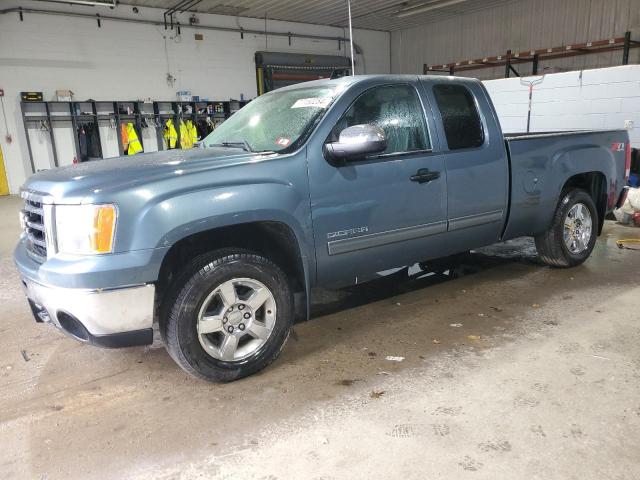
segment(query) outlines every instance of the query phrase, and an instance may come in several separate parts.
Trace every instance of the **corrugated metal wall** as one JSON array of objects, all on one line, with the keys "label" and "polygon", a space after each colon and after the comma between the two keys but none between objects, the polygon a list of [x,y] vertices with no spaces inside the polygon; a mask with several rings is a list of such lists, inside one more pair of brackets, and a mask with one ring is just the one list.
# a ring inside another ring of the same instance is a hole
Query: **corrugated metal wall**
[{"label": "corrugated metal wall", "polygon": [[[640,0],[519,0],[509,2],[480,11],[468,13],[439,22],[392,32],[391,37],[391,64],[393,73],[422,73],[423,64],[446,63],[492,55],[502,54],[508,50],[518,51],[559,46],[574,43],[604,39],[614,36],[622,36],[626,30],[632,31],[632,38],[640,41]],[[621,64],[622,55],[622,51],[540,62],[539,73],[554,72],[615,65]],[[460,74],[486,79],[504,77],[504,67],[469,71]],[[630,63],[640,62],[640,48],[631,50]],[[531,64],[517,66],[521,74],[531,74]]]}]

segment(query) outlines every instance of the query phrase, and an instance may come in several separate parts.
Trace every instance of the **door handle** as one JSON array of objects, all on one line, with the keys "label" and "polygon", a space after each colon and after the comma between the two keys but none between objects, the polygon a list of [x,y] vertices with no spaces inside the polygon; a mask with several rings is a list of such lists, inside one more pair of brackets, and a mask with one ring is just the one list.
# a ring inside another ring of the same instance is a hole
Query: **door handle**
[{"label": "door handle", "polygon": [[440,171],[429,171],[429,169],[424,168],[418,170],[416,174],[411,176],[409,180],[420,183],[427,183],[440,178]]}]

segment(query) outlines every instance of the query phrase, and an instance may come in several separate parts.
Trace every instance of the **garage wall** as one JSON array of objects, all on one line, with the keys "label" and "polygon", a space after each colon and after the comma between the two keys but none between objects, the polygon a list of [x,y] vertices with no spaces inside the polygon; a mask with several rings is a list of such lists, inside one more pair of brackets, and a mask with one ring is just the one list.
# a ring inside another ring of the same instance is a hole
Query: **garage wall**
[{"label": "garage wall", "polygon": [[[457,15],[440,22],[393,32],[391,36],[392,73],[422,73],[424,64],[440,64],[501,54],[509,50],[518,51],[559,46],[574,43],[605,39],[614,36],[623,36],[624,32],[630,30],[636,40],[640,40],[640,0],[520,0],[505,2],[501,5],[480,11]],[[621,65],[622,51],[541,62],[543,73],[616,65]],[[485,79],[504,77],[504,67],[494,69],[476,70],[460,73],[464,75]],[[531,65],[524,64],[516,67],[522,75],[531,74]],[[630,59],[631,64],[640,61],[640,49],[634,49]]]},{"label": "garage wall", "polygon": [[[530,132],[591,129],[628,129],[632,147],[640,148],[640,65],[625,66],[552,74],[546,75],[534,89],[532,95],[531,121]],[[511,133],[526,131],[529,92],[527,85],[523,85],[518,77],[485,81],[484,83],[495,106],[503,131]],[[528,80],[541,77],[529,77]]]},{"label": "garage wall", "polygon": [[[173,31],[154,26],[103,20],[101,29],[94,20],[49,15],[25,14],[21,23],[16,13],[0,15],[0,87],[5,90],[5,106],[10,132],[15,140],[10,144],[0,137],[12,194],[16,192],[31,172],[19,102],[19,91],[43,91],[46,100],[52,100],[56,89],[71,89],[75,94],[75,100],[132,100],[137,99],[172,100],[177,90],[189,90],[194,94],[214,100],[253,98],[256,94],[254,54],[258,50],[339,55],[349,54],[335,41],[293,38],[291,47],[286,37],[269,37],[245,34],[243,40],[238,33],[203,30],[204,40],[196,42],[193,29],[183,29],[180,37]],[[390,73],[389,34],[385,32],[354,30],[354,41],[363,48],[363,56],[356,56],[356,71],[370,73]],[[59,5],[52,6],[42,2],[10,1],[1,1],[0,9],[16,6],[95,13],[163,20],[162,10],[140,8],[140,14],[133,14],[131,7],[121,6],[114,10],[109,9]],[[268,20],[267,30],[342,37],[345,32],[340,28]],[[200,14],[201,24],[261,30],[265,27],[264,20]],[[51,168],[52,158],[46,134],[29,128],[37,168]],[[71,164],[74,155],[72,129],[55,129],[61,164]],[[117,156],[116,130],[112,130],[104,153]],[[177,79],[174,86],[168,86],[165,76],[169,70]],[[153,131],[144,133],[153,144]],[[189,22],[186,15],[180,20],[184,24]]]}]

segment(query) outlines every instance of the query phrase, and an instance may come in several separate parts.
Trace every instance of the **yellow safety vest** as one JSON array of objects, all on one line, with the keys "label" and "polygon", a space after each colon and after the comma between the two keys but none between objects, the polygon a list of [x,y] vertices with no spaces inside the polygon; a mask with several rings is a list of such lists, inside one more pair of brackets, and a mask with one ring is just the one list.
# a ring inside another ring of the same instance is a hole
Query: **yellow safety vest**
[{"label": "yellow safety vest", "polygon": [[190,119],[186,123],[187,129],[189,133],[191,139],[192,145],[196,145],[194,144],[199,140],[197,131],[196,127]]},{"label": "yellow safety vest", "polygon": [[177,132],[175,128],[171,119],[168,119],[165,124],[164,134],[163,137],[165,141],[167,148],[172,149],[176,147],[177,137]]},{"label": "yellow safety vest", "polygon": [[187,126],[183,120],[180,120],[179,126],[180,136],[180,147],[183,149],[189,149],[193,147],[193,143],[189,132]]},{"label": "yellow safety vest", "polygon": [[128,123],[127,125],[128,147],[127,151],[128,155],[134,155],[138,153],[143,152],[143,148],[135,130],[133,123]]}]

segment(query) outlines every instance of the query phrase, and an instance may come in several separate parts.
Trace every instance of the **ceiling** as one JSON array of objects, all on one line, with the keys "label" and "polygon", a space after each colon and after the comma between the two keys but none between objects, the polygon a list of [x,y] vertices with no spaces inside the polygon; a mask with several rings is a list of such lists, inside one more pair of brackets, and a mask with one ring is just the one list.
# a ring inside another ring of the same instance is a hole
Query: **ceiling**
[{"label": "ceiling", "polygon": [[[486,9],[498,4],[503,4],[513,0],[408,0],[404,1],[392,0],[351,0],[353,27],[357,28],[390,31],[442,20],[461,13]],[[347,0],[203,0],[190,10],[195,12],[259,18],[264,19],[266,14],[268,19],[348,27]],[[177,4],[179,0],[120,0],[121,4],[168,9]]]}]

